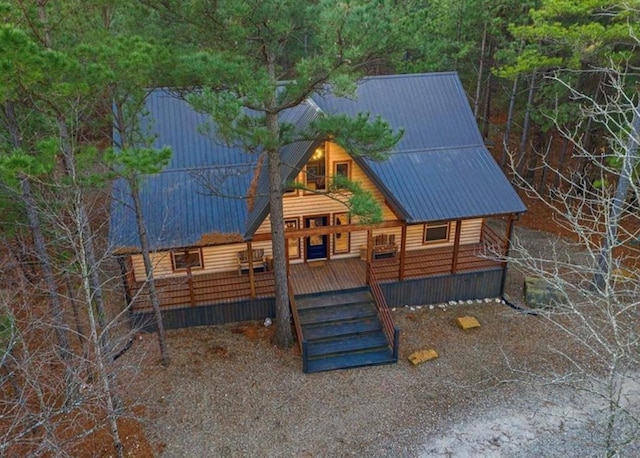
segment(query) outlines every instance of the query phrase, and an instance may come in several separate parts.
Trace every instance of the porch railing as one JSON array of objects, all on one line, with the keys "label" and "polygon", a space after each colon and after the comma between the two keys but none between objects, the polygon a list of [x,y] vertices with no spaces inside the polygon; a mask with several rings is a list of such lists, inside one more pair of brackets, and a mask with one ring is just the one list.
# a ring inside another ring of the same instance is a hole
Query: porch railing
[{"label": "porch railing", "polygon": [[296,332],[298,343],[300,350],[302,358],[303,364],[303,372],[307,373],[307,364],[308,360],[307,349],[307,342],[303,335],[302,326],[299,317],[296,304],[295,297],[290,279],[288,277],[288,292],[290,305],[292,316]]},{"label": "porch railing", "polygon": [[490,255],[496,255],[500,257],[504,256],[505,252],[505,240],[501,237],[490,227],[485,222],[482,226],[482,232],[481,237],[485,254]]},{"label": "porch railing", "polygon": [[399,349],[399,338],[400,332],[399,328],[394,325],[390,310],[387,304],[379,284],[373,271],[373,269],[369,269],[369,284],[374,300],[375,305],[386,336],[392,350],[394,360],[397,361]]},{"label": "porch railing", "polygon": [[[161,304],[165,308],[207,305],[212,303],[231,302],[240,299],[256,297],[273,297],[274,293],[273,272],[259,272],[254,274],[254,288],[253,295],[248,275],[238,275],[237,271],[217,273],[210,273],[167,278],[156,278],[155,281]],[[131,296],[135,297],[133,308],[137,311],[144,311],[151,308],[148,289],[148,285],[144,282],[140,282],[130,289]]]}]

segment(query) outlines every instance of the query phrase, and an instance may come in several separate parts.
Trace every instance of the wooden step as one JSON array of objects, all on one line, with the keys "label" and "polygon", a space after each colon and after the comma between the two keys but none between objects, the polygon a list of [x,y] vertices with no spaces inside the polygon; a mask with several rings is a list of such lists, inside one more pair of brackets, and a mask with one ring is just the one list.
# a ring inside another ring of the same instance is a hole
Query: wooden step
[{"label": "wooden step", "polygon": [[371,351],[355,352],[327,357],[318,359],[308,359],[306,372],[309,373],[356,367],[369,366],[387,364],[391,364],[396,362],[390,349],[381,349]]},{"label": "wooden step", "polygon": [[353,336],[353,335],[338,337],[330,340],[312,341],[307,344],[307,354],[310,359],[316,359],[320,357],[324,357],[358,351],[380,349],[384,349],[388,347],[388,343],[385,335],[383,331],[378,331],[370,333]]},{"label": "wooden step", "polygon": [[365,319],[335,323],[313,325],[303,327],[303,333],[304,337],[308,342],[321,339],[328,339],[340,336],[355,335],[381,330],[382,326],[377,317],[369,319]]},{"label": "wooden step", "polygon": [[327,307],[321,307],[299,310],[300,323],[304,326],[319,323],[334,323],[340,321],[351,321],[357,319],[374,317],[378,315],[375,306],[370,302],[365,302],[363,303],[355,303],[338,305]]},{"label": "wooden step", "polygon": [[369,302],[372,301],[372,297],[370,293],[367,289],[360,289],[352,291],[340,291],[329,293],[308,295],[306,296],[296,296],[296,306],[300,311],[307,308],[328,307],[338,305],[353,303]]}]

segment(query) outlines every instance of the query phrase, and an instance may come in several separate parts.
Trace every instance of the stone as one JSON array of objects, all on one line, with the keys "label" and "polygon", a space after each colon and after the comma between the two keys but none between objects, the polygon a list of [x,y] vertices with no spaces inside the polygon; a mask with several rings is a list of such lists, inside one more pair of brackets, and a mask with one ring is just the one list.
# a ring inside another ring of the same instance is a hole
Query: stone
[{"label": "stone", "polygon": [[417,351],[408,356],[408,360],[415,366],[424,362],[438,358],[438,353],[433,349],[426,349],[424,350]]},{"label": "stone", "polygon": [[480,325],[478,321],[475,317],[469,316],[464,316],[456,318],[456,321],[458,325],[462,330],[466,330],[474,328],[480,327]]},{"label": "stone", "polygon": [[564,303],[565,299],[561,291],[540,277],[529,276],[524,278],[524,299],[527,306],[531,308],[548,308],[558,304]]}]

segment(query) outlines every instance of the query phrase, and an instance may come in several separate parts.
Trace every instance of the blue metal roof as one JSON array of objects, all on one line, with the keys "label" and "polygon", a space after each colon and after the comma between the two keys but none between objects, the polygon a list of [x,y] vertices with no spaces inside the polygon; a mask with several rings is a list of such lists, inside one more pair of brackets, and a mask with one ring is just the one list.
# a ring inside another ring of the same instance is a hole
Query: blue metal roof
[{"label": "blue metal roof", "polygon": [[330,91],[314,96],[314,101],[328,114],[343,113],[353,115],[363,112],[381,116],[395,129],[404,129],[404,135],[385,162],[377,162],[362,158],[354,158],[385,195],[390,205],[408,222],[424,222],[520,212],[525,212],[526,208],[485,146],[458,75],[451,72],[442,73],[399,75],[366,78],[359,84],[354,98],[349,99],[332,96]]},{"label": "blue metal roof", "polygon": [[[248,192],[260,152],[248,153],[239,147],[232,147],[215,140],[215,131],[207,115],[196,112],[185,100],[161,89],[151,91],[146,102],[147,117],[143,119],[143,128],[154,136],[153,146],[157,148],[170,147],[173,152],[170,163],[160,174],[146,177],[140,191],[144,217],[151,247],[155,250],[196,245],[206,236],[210,242],[213,235],[234,235],[239,238],[249,238],[268,213],[268,175],[265,160],[261,168],[252,211],[249,210]],[[110,221],[110,247],[138,249],[140,245],[129,187],[125,180],[119,179],[113,185]],[[281,171],[284,182],[296,175],[313,142],[305,141],[283,146]],[[279,119],[294,126],[298,130],[306,129],[312,120],[321,114],[314,102],[308,101],[299,106],[283,112]],[[203,126],[212,127],[212,131],[204,132]]]},{"label": "blue metal roof", "polygon": [[[328,90],[297,107],[281,113],[280,121],[292,124],[299,130],[303,130],[322,113],[355,115],[361,112],[382,116],[395,129],[403,128],[406,133],[385,162],[377,162],[363,158],[353,158],[383,193],[388,202],[404,220],[415,223],[524,212],[526,208],[485,147],[460,81],[456,73],[427,74],[372,77],[361,81],[353,99],[333,96]],[[187,102],[162,90],[151,92],[146,105],[150,118],[145,121],[148,130],[155,135],[154,147],[170,146],[174,153],[169,166],[159,175],[147,177],[141,192],[145,220],[153,250],[195,245],[207,234],[234,234],[240,238],[249,239],[268,214],[268,175],[265,160],[262,166],[251,211],[246,198],[259,154],[248,154],[238,147],[231,147],[214,140],[213,132],[203,133],[202,126],[211,123],[206,115],[195,111]],[[126,183],[118,181],[114,184],[110,231],[111,247],[139,247],[135,219]],[[292,143],[281,149],[281,171],[284,182],[294,178],[312,152],[316,142],[310,140]]]}]

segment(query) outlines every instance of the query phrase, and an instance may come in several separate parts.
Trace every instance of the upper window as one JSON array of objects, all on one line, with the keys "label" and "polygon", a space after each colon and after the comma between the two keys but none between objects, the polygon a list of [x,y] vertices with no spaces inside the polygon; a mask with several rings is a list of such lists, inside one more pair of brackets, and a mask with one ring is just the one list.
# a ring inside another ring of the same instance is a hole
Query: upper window
[{"label": "upper window", "polygon": [[173,270],[201,269],[203,268],[202,257],[202,253],[200,249],[189,249],[191,250],[173,251],[172,255]]},{"label": "upper window", "polygon": [[298,190],[296,186],[296,180],[291,181],[293,182],[289,182],[285,184],[283,191],[283,196],[287,197],[288,196],[294,196],[298,194]]},{"label": "upper window", "polygon": [[428,243],[445,242],[449,240],[449,223],[438,223],[436,224],[429,224],[425,225],[424,238],[424,243]]},{"label": "upper window", "polygon": [[326,154],[324,144],[316,148],[316,149],[306,166],[306,180],[305,184],[308,189],[313,190],[326,190]]},{"label": "upper window", "polygon": [[[333,168],[334,166],[333,174],[334,172],[334,176],[337,180],[344,179],[348,180],[352,177],[350,176],[351,172],[350,161],[343,162],[335,162]],[[337,186],[341,187],[338,181]]]}]

